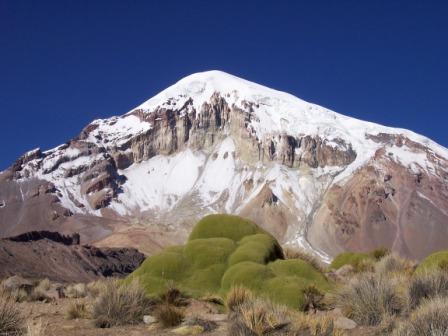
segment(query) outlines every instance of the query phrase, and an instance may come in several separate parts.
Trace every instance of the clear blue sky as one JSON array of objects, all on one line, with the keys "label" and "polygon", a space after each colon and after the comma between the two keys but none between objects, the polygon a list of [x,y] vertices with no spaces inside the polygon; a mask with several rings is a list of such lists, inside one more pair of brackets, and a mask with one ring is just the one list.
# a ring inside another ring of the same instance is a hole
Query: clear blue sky
[{"label": "clear blue sky", "polygon": [[447,126],[448,114],[448,1],[356,1],[230,1],[130,1],[106,1],[62,0],[52,1],[0,0],[0,169],[7,167],[22,153],[34,147],[51,148],[72,138],[93,119],[122,114],[184,76],[194,72],[217,69],[284,91],[347,115],[388,125],[412,129],[448,146]]}]

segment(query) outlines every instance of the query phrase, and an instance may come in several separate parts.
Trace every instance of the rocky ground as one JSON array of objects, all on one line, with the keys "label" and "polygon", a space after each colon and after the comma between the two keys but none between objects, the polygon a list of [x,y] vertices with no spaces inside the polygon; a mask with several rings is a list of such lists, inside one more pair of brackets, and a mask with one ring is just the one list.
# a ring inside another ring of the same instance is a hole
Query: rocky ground
[{"label": "rocky ground", "polygon": [[[183,326],[166,329],[162,328],[156,323],[148,325],[142,323],[137,325],[106,328],[103,329],[95,327],[92,319],[88,318],[83,318],[70,320],[66,318],[66,312],[72,303],[83,301],[88,303],[88,300],[84,299],[65,298],[46,303],[42,302],[23,302],[19,305],[27,317],[30,324],[35,326],[42,323],[46,326],[45,331],[42,335],[51,336],[98,336],[102,335],[115,336],[121,335],[134,336],[154,336],[183,335],[198,335],[221,336],[228,335],[228,324],[227,315],[223,313],[221,309],[212,304],[194,300],[185,309],[186,317],[197,316],[205,319],[209,321],[214,321],[217,325],[215,329],[211,331],[202,331],[194,327],[189,327]],[[353,321],[340,319],[338,324],[346,329],[344,335],[348,336],[365,335],[375,335],[375,331],[373,328],[353,326]],[[340,315],[338,311],[333,311],[328,314],[336,316]]]},{"label": "rocky ground", "polygon": [[[182,335],[182,330],[191,330],[187,334],[194,334],[194,328],[190,329],[176,327],[169,329],[164,329],[155,324],[146,325],[142,322],[140,325],[106,328],[103,329],[95,327],[92,319],[88,318],[84,318],[69,320],[66,317],[66,312],[73,302],[78,302],[86,299],[78,299],[66,298],[47,303],[39,302],[23,302],[19,304],[21,308],[31,324],[35,326],[43,322],[46,327],[45,332],[41,335],[50,336],[58,336],[62,335],[69,336],[97,336],[102,335],[113,336],[124,335],[131,336]],[[195,315],[199,314],[215,320],[217,324],[217,328],[212,331],[203,333],[210,336],[227,335],[226,320],[226,315],[217,313],[213,314],[207,313],[208,309],[206,305],[197,302],[187,308],[187,315]]]}]

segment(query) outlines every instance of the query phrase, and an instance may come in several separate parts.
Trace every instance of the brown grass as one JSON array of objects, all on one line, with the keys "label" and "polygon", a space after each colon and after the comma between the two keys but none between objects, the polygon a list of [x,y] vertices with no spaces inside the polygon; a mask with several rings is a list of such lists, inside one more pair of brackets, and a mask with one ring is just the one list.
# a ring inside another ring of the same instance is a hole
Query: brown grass
[{"label": "brown grass", "polygon": [[15,300],[6,290],[0,288],[0,335],[9,335],[13,336],[21,334],[24,326],[24,319],[20,310],[20,309]]},{"label": "brown grass", "polygon": [[323,301],[324,301],[325,294],[318,289],[315,285],[309,285],[303,290],[304,300],[304,305],[303,310],[306,311],[315,311],[323,309],[325,305],[324,305]]},{"label": "brown grass", "polygon": [[439,298],[441,297],[430,300],[425,300],[418,309],[413,312],[409,318],[405,321],[393,332],[393,336],[444,336],[448,335],[448,298]]},{"label": "brown grass", "polygon": [[41,319],[40,319],[35,322],[31,321],[30,320],[27,324],[26,331],[26,336],[44,336],[48,334],[46,333],[48,324]]},{"label": "brown grass", "polygon": [[383,247],[381,247],[374,250],[370,253],[373,258],[378,261],[387,256],[392,252],[388,249]]},{"label": "brown grass", "polygon": [[181,309],[173,305],[166,303],[161,303],[155,308],[154,315],[160,324],[165,328],[173,327],[178,325],[183,322],[184,315]]},{"label": "brown grass", "polygon": [[415,309],[423,300],[433,298],[439,296],[448,297],[448,272],[440,270],[436,270],[431,272],[427,272],[423,274],[417,275],[412,278],[409,284],[408,292],[410,309]]},{"label": "brown grass", "polygon": [[226,305],[229,311],[232,312],[238,310],[239,306],[240,306],[246,302],[249,301],[253,300],[254,296],[250,290],[244,287],[240,286],[233,286],[229,291],[226,297]]},{"label": "brown grass", "polygon": [[315,336],[341,336],[346,335],[340,330],[335,328],[333,319],[327,315],[320,315],[297,313],[296,311],[293,315],[293,321],[290,326],[287,335],[294,336],[300,336],[304,335]]},{"label": "brown grass", "polygon": [[95,321],[95,325],[102,328],[122,325],[135,324],[140,323],[144,315],[148,312],[152,302],[147,298],[144,290],[136,279],[129,285],[122,284],[117,280],[107,280],[105,284],[104,290],[100,293],[98,298],[94,303],[92,315]]},{"label": "brown grass", "polygon": [[180,289],[176,287],[173,283],[170,283],[167,288],[163,293],[161,293],[159,297],[161,301],[167,304],[176,306],[178,307],[187,305],[186,295],[184,295]]},{"label": "brown grass", "polygon": [[66,314],[66,319],[70,320],[82,318],[87,318],[89,317],[89,313],[85,302],[83,302],[78,300],[73,302],[72,302],[67,309]]},{"label": "brown grass", "polygon": [[380,259],[375,265],[375,272],[386,275],[393,273],[401,273],[409,275],[413,273],[415,267],[414,263],[395,254],[389,254]]},{"label": "brown grass", "polygon": [[229,336],[238,336],[253,335],[257,336],[274,334],[280,332],[284,332],[290,323],[288,311],[285,307],[276,305],[269,301],[257,298],[248,300],[241,304],[236,306],[236,310],[229,314],[229,321],[228,332]]},{"label": "brown grass", "polygon": [[79,283],[77,284],[72,284],[68,286],[67,287],[65,291],[65,295],[70,298],[85,298],[89,293],[87,285],[83,283]]},{"label": "brown grass", "polygon": [[397,285],[397,281],[379,274],[373,274],[367,273],[356,276],[347,284],[340,289],[335,298],[335,304],[342,309],[346,316],[363,325],[376,325],[380,324],[385,316],[394,316],[400,313],[405,308],[405,300],[401,294]]}]

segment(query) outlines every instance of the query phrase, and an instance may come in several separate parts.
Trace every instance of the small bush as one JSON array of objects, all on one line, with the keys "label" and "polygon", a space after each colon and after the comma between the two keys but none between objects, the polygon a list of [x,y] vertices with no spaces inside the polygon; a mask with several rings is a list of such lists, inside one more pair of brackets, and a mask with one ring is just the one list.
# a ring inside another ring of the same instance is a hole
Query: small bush
[{"label": "small bush", "polygon": [[448,335],[448,298],[436,298],[424,302],[420,307],[411,314],[410,318],[403,322],[398,329],[394,330],[393,336],[444,336]]},{"label": "small bush", "polygon": [[164,292],[160,294],[160,300],[165,303],[179,307],[179,306],[183,306],[187,305],[186,297],[185,296],[175,285],[171,283]]},{"label": "small bush", "polygon": [[325,296],[323,292],[322,292],[314,285],[309,285],[303,290],[304,302],[303,310],[306,311],[318,311],[316,310],[321,309],[324,307],[323,300]]},{"label": "small bush", "polygon": [[86,284],[82,283],[77,283],[79,284],[73,284],[68,286],[65,291],[66,296],[72,298],[85,298],[88,294],[88,288]]},{"label": "small bush", "polygon": [[48,296],[48,291],[49,291],[51,287],[51,283],[49,279],[46,278],[37,282],[36,286],[34,287],[28,297],[29,302],[30,301],[42,301],[47,302],[52,300],[53,299]]},{"label": "small bush", "polygon": [[152,303],[146,296],[144,290],[136,280],[127,285],[120,284],[120,282],[116,280],[110,280],[105,283],[104,291],[101,292],[93,307],[93,317],[95,320],[95,325],[102,328],[123,325],[140,323],[147,312]]},{"label": "small bush", "polygon": [[105,291],[107,286],[108,281],[106,280],[97,280],[87,284],[86,287],[87,295],[93,298],[97,298],[100,294],[101,293]]},{"label": "small bush", "polygon": [[400,295],[396,283],[392,279],[376,274],[362,274],[354,278],[339,291],[336,296],[336,306],[340,307],[347,316],[360,324],[367,325],[378,325],[386,315],[394,316],[400,313],[404,307],[404,300]]},{"label": "small bush", "polygon": [[233,312],[237,310],[241,305],[248,301],[253,300],[254,297],[251,291],[244,287],[240,286],[236,286],[231,288],[227,295],[226,300],[226,305],[229,311]]},{"label": "small bush", "polygon": [[6,291],[0,288],[0,335],[12,335],[10,336],[21,335],[24,324],[24,319],[18,306],[14,298]]},{"label": "small bush", "polygon": [[75,301],[70,304],[67,310],[66,315],[66,319],[70,320],[75,319],[82,318],[86,318],[89,316],[87,308],[85,303],[80,301]]},{"label": "small bush", "polygon": [[390,250],[386,248],[382,247],[380,248],[378,248],[372,251],[370,254],[374,259],[378,261],[390,254]]},{"label": "small bush", "polygon": [[156,307],[155,312],[154,310],[154,315],[161,325],[165,328],[173,327],[178,325],[182,323],[184,315],[181,309],[170,304],[166,303],[162,303]]},{"label": "small bush", "polygon": [[332,318],[327,315],[301,314],[296,313],[294,316],[293,321],[288,329],[287,335],[296,336],[301,336],[305,335],[314,336],[340,336],[345,335],[339,330],[334,327],[334,322]]},{"label": "small bush", "polygon": [[410,280],[408,291],[409,301],[409,305],[411,309],[415,309],[424,299],[428,299],[433,298],[437,296],[448,297],[448,273],[440,270],[438,271],[426,272],[422,274],[418,274]]},{"label": "small bush", "polygon": [[400,257],[394,254],[388,254],[380,260],[375,264],[375,272],[380,273],[385,275],[391,273],[404,273],[410,275],[413,271],[414,265],[410,261]]},{"label": "small bush", "polygon": [[333,260],[331,264],[331,268],[338,269],[345,265],[350,265],[357,271],[363,271],[366,269],[366,265],[375,260],[373,258],[370,254],[364,253],[346,252],[341,254],[340,254]]},{"label": "small bush", "polygon": [[276,305],[269,301],[267,301],[257,298],[258,299],[249,300],[240,305],[236,311],[230,314],[229,319],[229,336],[240,336],[253,335],[258,336],[272,334],[285,330],[290,323],[290,321],[287,309],[282,306]]},{"label": "small bush", "polygon": [[326,266],[314,255],[307,251],[303,249],[299,248],[294,248],[288,247],[283,250],[285,258],[288,259],[299,259],[303,260],[307,262],[319,271],[323,273],[325,273],[327,270]]}]

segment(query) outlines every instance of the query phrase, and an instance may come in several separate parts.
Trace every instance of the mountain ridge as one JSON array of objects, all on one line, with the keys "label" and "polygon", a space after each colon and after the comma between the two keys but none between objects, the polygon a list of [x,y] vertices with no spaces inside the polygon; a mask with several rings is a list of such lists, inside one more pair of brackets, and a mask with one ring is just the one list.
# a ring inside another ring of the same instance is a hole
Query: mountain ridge
[{"label": "mountain ridge", "polygon": [[[346,249],[365,249],[381,242],[404,254],[420,257],[432,248],[414,253],[401,232],[406,232],[405,219],[417,201],[418,209],[410,221],[421,220],[422,211],[434,208],[438,210],[432,226],[448,237],[445,222],[448,210],[448,150],[425,137],[408,130],[392,128],[347,117],[301,99],[219,71],[209,71],[188,76],[121,116],[95,120],[84,128],[78,136],[65,144],[44,152],[36,149],[25,154],[10,168],[0,174],[0,199],[9,199],[0,210],[0,219],[10,218],[8,204],[16,202],[23,208],[29,193],[43,201],[41,225],[45,228],[45,221],[75,221],[76,216],[113,219],[130,227],[136,217],[143,227],[159,229],[171,236],[178,230],[183,238],[197,218],[208,213],[221,212],[242,214],[259,222],[282,242],[312,248],[324,258]],[[380,229],[372,243],[368,243],[369,230],[377,225]],[[117,231],[117,227],[108,227],[108,234],[93,235],[100,240]],[[0,232],[21,233],[13,223]],[[406,193],[414,195],[412,199],[399,198]],[[386,235],[392,235],[396,238],[392,243]],[[348,190],[353,180],[360,180]],[[436,239],[435,247],[443,244]]]}]

